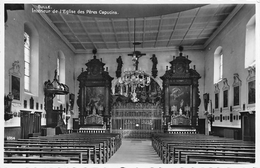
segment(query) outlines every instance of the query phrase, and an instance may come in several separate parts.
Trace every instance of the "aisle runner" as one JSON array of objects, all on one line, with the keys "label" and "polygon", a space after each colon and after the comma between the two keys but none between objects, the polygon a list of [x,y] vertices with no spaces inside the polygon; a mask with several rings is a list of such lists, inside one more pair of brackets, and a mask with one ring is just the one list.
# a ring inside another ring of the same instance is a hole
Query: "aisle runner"
[{"label": "aisle runner", "polygon": [[120,148],[110,159],[107,163],[108,164],[162,164],[162,162],[153,148],[151,144],[151,140],[131,139],[123,139],[122,142],[122,144]]}]

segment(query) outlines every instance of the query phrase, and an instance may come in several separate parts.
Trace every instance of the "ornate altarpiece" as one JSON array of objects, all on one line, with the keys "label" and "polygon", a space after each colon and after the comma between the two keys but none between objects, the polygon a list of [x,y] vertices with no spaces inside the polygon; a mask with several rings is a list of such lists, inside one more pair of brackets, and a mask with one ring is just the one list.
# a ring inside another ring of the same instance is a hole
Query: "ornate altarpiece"
[{"label": "ornate altarpiece", "polygon": [[191,130],[196,131],[198,113],[197,115],[199,105],[201,101],[199,96],[198,81],[201,78],[199,74],[195,69],[191,69],[189,64],[191,63],[187,56],[183,56],[180,51],[180,55],[176,57],[174,55],[173,60],[170,62],[171,66],[169,70],[166,66],[166,72],[161,78],[163,81],[163,96],[164,104],[163,102],[164,114],[164,127],[165,131],[186,130]]},{"label": "ornate altarpiece", "polygon": [[84,72],[82,68],[82,73],[78,76],[77,80],[79,81],[79,90],[77,102],[79,109],[79,125],[80,129],[85,130],[109,130],[110,126],[111,94],[111,82],[113,79],[109,74],[104,68],[105,64],[94,55],[92,60],[90,60],[85,64],[87,68]]}]

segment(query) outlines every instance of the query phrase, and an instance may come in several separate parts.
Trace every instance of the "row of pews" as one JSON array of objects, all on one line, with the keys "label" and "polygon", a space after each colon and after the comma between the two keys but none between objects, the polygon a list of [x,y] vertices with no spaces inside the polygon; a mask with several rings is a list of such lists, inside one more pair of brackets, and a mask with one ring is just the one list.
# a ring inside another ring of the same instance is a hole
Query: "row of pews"
[{"label": "row of pews", "polygon": [[225,138],[218,137],[214,136],[210,136],[198,134],[164,134],[161,133],[157,134],[152,134],[152,145],[164,164],[226,164],[232,164],[255,163],[255,145],[253,142],[249,142],[240,140],[236,140]]},{"label": "row of pews", "polygon": [[57,163],[88,164],[103,164],[107,162],[119,148],[122,144],[122,140],[120,134],[106,133],[71,133],[69,134],[64,134],[49,136],[44,136],[32,137],[28,139],[21,139],[9,141],[5,140],[4,143],[4,163],[44,163],[48,163],[53,164]]}]

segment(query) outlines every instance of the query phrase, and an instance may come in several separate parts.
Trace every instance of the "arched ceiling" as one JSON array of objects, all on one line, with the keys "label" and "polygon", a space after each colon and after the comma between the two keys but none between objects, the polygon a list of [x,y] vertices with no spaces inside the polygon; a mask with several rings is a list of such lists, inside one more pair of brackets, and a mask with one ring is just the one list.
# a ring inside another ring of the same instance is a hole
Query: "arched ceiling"
[{"label": "arched ceiling", "polygon": [[[143,51],[163,49],[161,50],[170,50],[178,48],[181,45],[188,49],[204,49],[210,42],[225,26],[242,7],[244,5],[238,4],[150,4],[66,4],[38,5],[38,4],[33,7],[46,12],[39,11],[39,13],[68,46],[76,53],[89,53],[95,48],[100,52],[105,52],[128,51],[133,50],[134,34],[134,19],[135,21],[135,42],[141,42],[141,45],[136,46],[137,49]],[[42,8],[47,6],[47,9]]]}]

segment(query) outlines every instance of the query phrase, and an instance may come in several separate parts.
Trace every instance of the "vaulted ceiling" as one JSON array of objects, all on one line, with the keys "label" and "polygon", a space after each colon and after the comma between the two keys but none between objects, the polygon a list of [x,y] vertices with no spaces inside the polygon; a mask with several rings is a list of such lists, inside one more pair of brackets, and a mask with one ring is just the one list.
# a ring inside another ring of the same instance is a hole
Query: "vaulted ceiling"
[{"label": "vaulted ceiling", "polygon": [[[54,13],[41,13],[41,15],[45,20],[69,47],[76,53],[90,53],[94,48],[100,51],[126,51],[133,48],[133,41],[142,43],[135,48],[149,50],[162,49],[166,50],[183,46],[187,49],[204,49],[244,5],[238,4],[214,4],[191,6],[189,10],[187,3],[182,11],[179,5],[173,9],[174,4],[167,5],[168,7],[172,7],[172,13],[168,13],[170,8],[166,8],[157,12],[149,12],[145,7],[145,5],[139,5],[138,10],[148,11],[144,14],[136,11],[137,7],[130,4],[126,6],[122,5],[121,10],[127,11],[131,10],[133,12],[120,17],[117,14],[115,18],[113,11],[119,13],[120,5],[117,5],[117,10],[109,11],[113,13],[102,17],[102,15],[87,15],[69,14],[62,12]],[[87,4],[80,4],[81,7],[87,6]],[[98,10],[93,8],[89,12]],[[39,9],[37,5],[35,5],[35,9]],[[65,10],[69,13],[74,11]],[[88,6],[85,10],[92,8]],[[156,10],[155,5],[152,9]],[[98,5],[94,6],[98,8]]]}]

